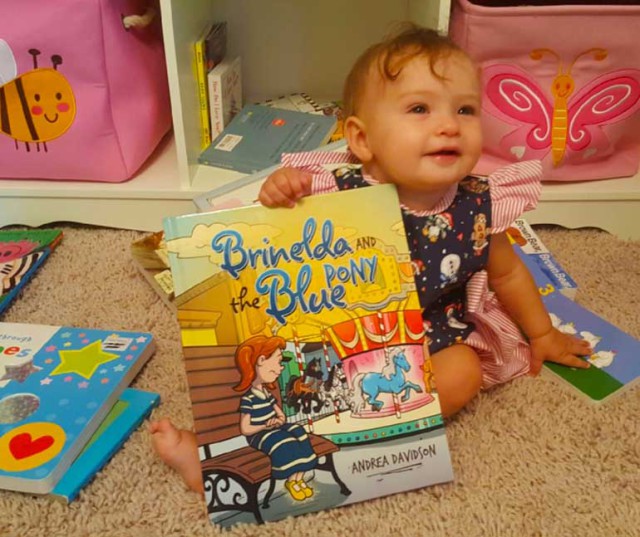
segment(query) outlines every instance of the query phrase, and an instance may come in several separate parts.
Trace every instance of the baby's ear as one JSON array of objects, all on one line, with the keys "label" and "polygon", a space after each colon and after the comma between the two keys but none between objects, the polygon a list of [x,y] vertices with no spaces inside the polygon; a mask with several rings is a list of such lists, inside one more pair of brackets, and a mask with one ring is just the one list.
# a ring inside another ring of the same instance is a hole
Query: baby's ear
[{"label": "baby's ear", "polygon": [[344,133],[349,147],[351,151],[362,163],[366,163],[372,160],[372,154],[369,148],[365,124],[361,119],[355,116],[350,116],[345,120],[344,129]]}]

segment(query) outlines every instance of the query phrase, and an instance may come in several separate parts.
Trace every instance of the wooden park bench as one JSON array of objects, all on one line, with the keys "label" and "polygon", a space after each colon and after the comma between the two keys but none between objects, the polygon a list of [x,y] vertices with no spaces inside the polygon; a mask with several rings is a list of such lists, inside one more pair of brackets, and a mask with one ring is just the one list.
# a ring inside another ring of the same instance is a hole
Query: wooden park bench
[{"label": "wooden park bench", "polygon": [[[240,375],[234,364],[235,346],[219,346],[214,347],[188,347],[183,350],[196,426],[198,444],[205,455],[202,465],[205,491],[212,494],[207,508],[209,513],[235,510],[251,512],[259,523],[263,523],[258,497],[259,489],[264,482],[269,480],[269,486],[262,502],[262,509],[268,508],[270,499],[274,491],[276,479],[272,479],[270,457],[248,445],[223,454],[212,456],[208,445],[241,436],[239,422],[239,407],[242,394],[232,389],[240,381]],[[321,436],[309,434],[311,444],[318,458],[316,469],[330,472],[343,495],[348,495],[352,493],[337,475],[332,454],[340,450],[337,445]],[[241,494],[230,493],[232,480],[241,486],[246,495],[246,502]],[[280,390],[272,392],[278,403],[282,404]]]}]

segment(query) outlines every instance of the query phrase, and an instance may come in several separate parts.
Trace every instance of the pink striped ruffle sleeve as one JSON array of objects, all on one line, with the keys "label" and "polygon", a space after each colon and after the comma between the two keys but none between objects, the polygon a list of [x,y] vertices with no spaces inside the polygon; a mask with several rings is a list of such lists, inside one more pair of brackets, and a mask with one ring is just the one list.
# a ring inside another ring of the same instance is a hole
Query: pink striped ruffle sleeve
[{"label": "pink striped ruffle sleeve", "polygon": [[490,183],[492,206],[492,222],[491,233],[496,234],[504,231],[511,226],[514,220],[520,217],[524,212],[534,209],[537,205],[541,191],[542,166],[539,160],[531,160],[510,165],[499,169],[489,175],[488,179]]},{"label": "pink striped ruffle sleeve", "polygon": [[312,173],[312,186],[311,193],[312,195],[336,191],[338,190],[334,175],[324,167],[328,165],[359,163],[357,159],[350,151],[307,151],[309,152],[287,153],[282,155],[281,160],[282,167],[290,167],[306,171]]}]

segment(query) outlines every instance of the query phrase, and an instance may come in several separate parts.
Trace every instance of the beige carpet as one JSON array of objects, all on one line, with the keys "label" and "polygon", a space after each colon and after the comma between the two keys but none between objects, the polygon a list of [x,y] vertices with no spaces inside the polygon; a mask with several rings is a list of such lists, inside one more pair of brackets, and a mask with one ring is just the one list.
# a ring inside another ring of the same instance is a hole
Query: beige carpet
[{"label": "beige carpet", "polygon": [[[305,536],[341,535],[410,536],[638,536],[640,531],[640,386],[597,408],[548,377],[522,378],[481,396],[468,409],[448,423],[447,430],[456,478],[454,483],[263,526],[238,526],[226,535]],[[74,325],[151,331],[158,340],[158,351],[135,382],[136,387],[159,391],[163,401],[155,416],[168,415],[184,427],[192,423],[175,318],[137,272],[129,258],[128,245],[142,234],[134,232],[64,226],[65,240],[5,317],[6,321]],[[0,536],[134,536],[145,535],[209,536],[223,533],[209,526],[200,497],[186,490],[179,478],[157,461],[150,448],[149,436],[143,426],[70,507],[44,497],[40,498],[0,491]],[[581,287],[578,301],[640,339],[640,242],[623,242],[597,230],[543,229],[539,235]]]}]

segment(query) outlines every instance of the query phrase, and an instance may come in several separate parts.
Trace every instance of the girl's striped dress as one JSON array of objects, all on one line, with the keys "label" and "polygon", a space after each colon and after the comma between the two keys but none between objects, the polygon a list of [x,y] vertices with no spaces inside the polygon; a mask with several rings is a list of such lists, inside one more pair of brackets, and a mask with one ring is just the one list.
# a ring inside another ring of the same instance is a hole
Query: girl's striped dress
[{"label": "girl's striped dress", "polygon": [[[286,423],[279,428],[263,431],[246,438],[250,446],[261,451],[271,458],[272,475],[273,479],[285,479],[297,472],[312,470],[316,466],[317,458],[313,450],[307,433],[303,427],[297,424]],[[272,394],[252,387],[242,398],[240,404],[240,414],[250,414],[251,425],[262,425],[271,419],[276,417],[275,407],[276,401]]]}]

